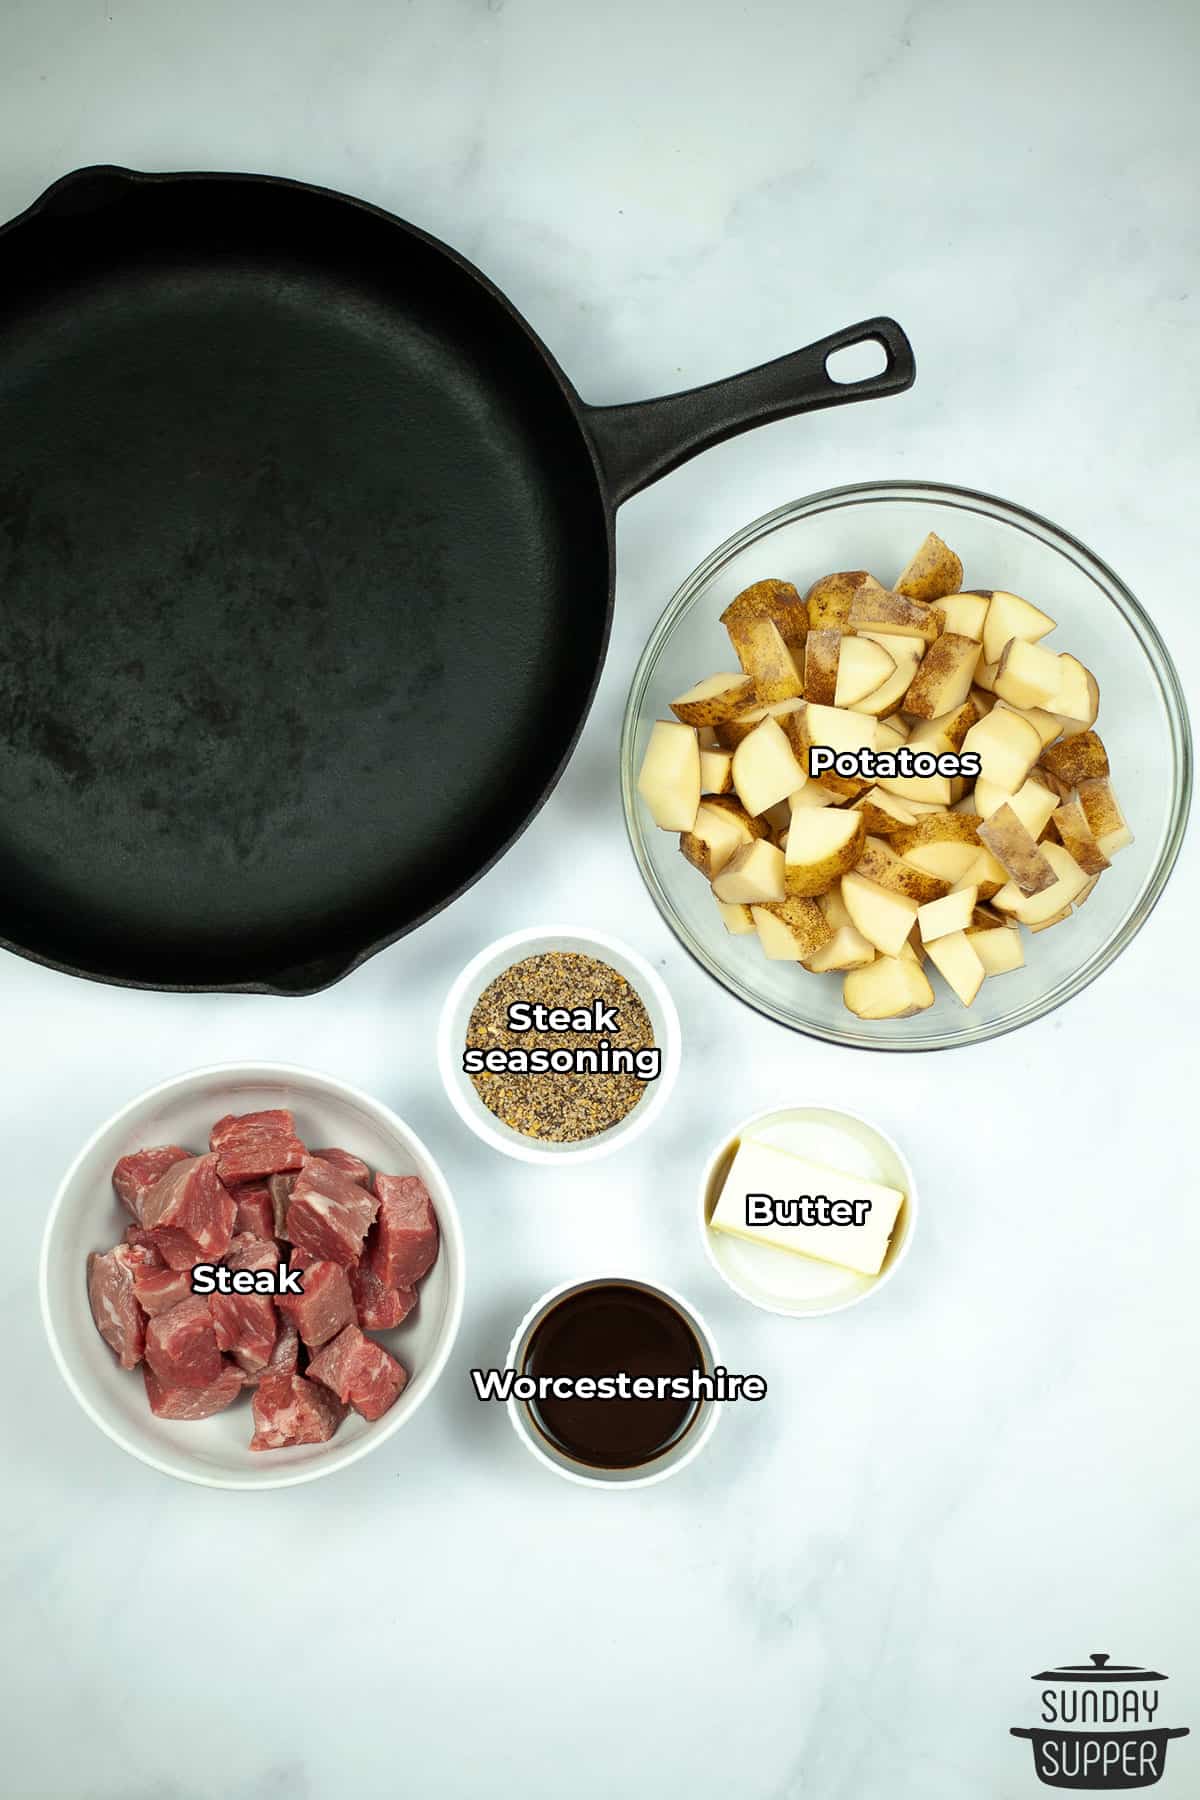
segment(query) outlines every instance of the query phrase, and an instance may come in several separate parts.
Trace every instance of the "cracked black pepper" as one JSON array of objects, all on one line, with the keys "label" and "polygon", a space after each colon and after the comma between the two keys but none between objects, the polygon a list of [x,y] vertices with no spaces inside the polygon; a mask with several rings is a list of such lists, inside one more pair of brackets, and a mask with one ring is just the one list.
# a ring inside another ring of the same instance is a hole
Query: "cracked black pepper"
[{"label": "cracked black pepper", "polygon": [[626,978],[605,962],[580,953],[563,951],[533,955],[509,967],[483,990],[468,1021],[463,1065],[485,1106],[506,1125],[526,1136],[554,1143],[576,1143],[595,1136],[618,1124],[642,1099],[648,1081],[658,1075],[662,1059],[644,1003]]}]

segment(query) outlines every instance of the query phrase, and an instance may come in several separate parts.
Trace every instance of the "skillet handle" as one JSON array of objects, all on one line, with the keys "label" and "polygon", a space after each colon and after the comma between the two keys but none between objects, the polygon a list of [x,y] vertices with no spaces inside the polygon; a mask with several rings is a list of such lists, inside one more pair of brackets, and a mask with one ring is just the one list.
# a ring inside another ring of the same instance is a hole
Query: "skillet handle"
[{"label": "skillet handle", "polygon": [[[698,453],[755,426],[809,411],[902,393],[913,384],[916,370],[912,347],[900,326],[889,317],[877,317],[840,330],[794,353],[722,381],[645,402],[602,407],[582,406],[583,420],[598,457],[610,505],[615,507]],[[826,361],[836,351],[871,341],[885,351],[886,365],[882,372],[858,381],[838,382],[829,375]]]}]

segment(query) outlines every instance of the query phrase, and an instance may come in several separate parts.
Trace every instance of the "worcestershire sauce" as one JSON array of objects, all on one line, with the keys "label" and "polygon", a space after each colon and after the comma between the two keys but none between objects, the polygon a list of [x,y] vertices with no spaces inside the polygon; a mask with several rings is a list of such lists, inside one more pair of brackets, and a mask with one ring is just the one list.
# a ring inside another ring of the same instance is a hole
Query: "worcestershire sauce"
[{"label": "worcestershire sauce", "polygon": [[[690,1324],[665,1297],[630,1282],[600,1282],[564,1296],[537,1325],[526,1351],[523,1372],[534,1377],[598,1377],[618,1375],[688,1377],[704,1368],[704,1355]],[[628,1469],[650,1461],[670,1448],[688,1430],[700,1407],[693,1399],[561,1399],[549,1397],[528,1402],[533,1422],[554,1447],[574,1460],[599,1468]]]}]

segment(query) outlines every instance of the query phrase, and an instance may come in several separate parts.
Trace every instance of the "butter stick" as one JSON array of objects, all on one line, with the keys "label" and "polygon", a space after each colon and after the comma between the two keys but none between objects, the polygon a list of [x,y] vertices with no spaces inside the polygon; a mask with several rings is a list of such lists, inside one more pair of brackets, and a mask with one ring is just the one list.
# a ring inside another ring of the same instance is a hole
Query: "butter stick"
[{"label": "butter stick", "polygon": [[894,1188],[814,1162],[765,1143],[747,1139],[740,1143],[710,1221],[711,1228],[766,1246],[843,1266],[865,1275],[878,1275],[905,1195]]}]

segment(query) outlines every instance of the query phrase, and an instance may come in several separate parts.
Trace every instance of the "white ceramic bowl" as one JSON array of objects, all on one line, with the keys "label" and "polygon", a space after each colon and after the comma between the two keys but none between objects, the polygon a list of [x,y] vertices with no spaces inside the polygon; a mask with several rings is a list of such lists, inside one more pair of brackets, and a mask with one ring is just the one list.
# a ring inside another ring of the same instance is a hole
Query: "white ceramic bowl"
[{"label": "white ceramic bowl", "polygon": [[[665,1106],[679,1071],[682,1039],[677,1011],[664,982],[643,958],[616,938],[575,927],[544,926],[515,933],[490,944],[466,966],[452,987],[443,1006],[438,1033],[438,1061],[445,1089],[458,1115],[480,1139],[505,1154],[529,1163],[559,1165],[599,1160],[624,1147],[647,1130]],[[503,1123],[483,1103],[462,1065],[468,1021],[483,990],[508,967],[529,957],[550,952],[575,952],[607,963],[626,979],[642,999],[653,1028],[655,1043],[662,1053],[661,1071],[632,1110],[621,1121],[599,1135],[574,1143],[557,1144],[530,1138]]]},{"label": "white ceramic bowl", "polygon": [[[526,1403],[512,1398],[505,1404],[509,1419],[520,1441],[540,1463],[577,1485],[626,1490],[656,1485],[676,1474],[696,1459],[715,1431],[722,1403],[702,1400],[689,1427],[674,1445],[650,1462],[625,1469],[600,1469],[579,1463],[561,1451],[537,1430]],[[506,1366],[521,1372],[529,1340],[545,1315],[565,1295],[608,1280],[628,1282],[628,1276],[598,1276],[586,1280],[563,1283],[548,1292],[530,1309],[517,1330],[509,1348]],[[634,1282],[636,1286],[669,1299],[689,1323],[703,1350],[705,1373],[711,1373],[721,1362],[711,1331],[692,1305],[676,1292],[660,1283]]]},{"label": "white ceramic bowl", "polygon": [[[285,1065],[253,1063],[205,1068],[175,1077],[137,1097],[99,1128],[73,1161],[52,1203],[43,1241],[40,1271],[41,1310],[51,1349],[66,1383],[92,1421],[123,1449],[158,1471],[205,1486],[235,1489],[273,1489],[318,1479],[359,1460],[393,1437],[425,1400],[444,1369],[457,1333],[463,1304],[464,1254],[459,1218],[444,1176],[423,1143],[394,1113],[364,1093],[324,1075]],[[400,1328],[379,1338],[410,1371],[410,1383],[385,1417],[372,1424],[351,1412],[328,1443],[251,1453],[251,1404],[241,1399],[211,1419],[193,1423],[155,1418],[146,1401],[141,1370],[123,1371],[95,1329],[87,1300],[85,1271],[88,1252],[111,1248],[130,1221],[111,1191],[111,1169],[118,1158],[140,1146],[173,1143],[206,1149],[210,1126],[223,1114],[277,1107],[293,1109],[299,1133],[310,1145],[343,1145],[386,1173],[415,1173],[426,1181],[442,1232],[438,1260],[420,1287],[420,1303]]]},{"label": "white ceramic bowl", "polygon": [[[792,1317],[815,1317],[842,1311],[877,1293],[891,1280],[908,1255],[918,1215],[917,1187],[908,1160],[890,1137],[861,1117],[828,1107],[772,1109],[751,1117],[726,1133],[705,1166],[698,1193],[698,1225],[708,1259],[721,1278],[740,1296],[765,1311]],[[708,1219],[738,1141],[750,1136],[831,1167],[894,1187],[906,1194],[880,1275],[866,1276],[834,1264],[775,1250],[709,1228]]]}]

